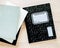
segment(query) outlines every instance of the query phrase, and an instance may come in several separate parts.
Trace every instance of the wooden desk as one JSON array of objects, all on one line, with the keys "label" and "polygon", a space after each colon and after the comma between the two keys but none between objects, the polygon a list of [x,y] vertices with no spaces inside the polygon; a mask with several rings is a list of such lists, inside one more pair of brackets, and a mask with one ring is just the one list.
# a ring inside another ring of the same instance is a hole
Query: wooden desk
[{"label": "wooden desk", "polygon": [[[10,2],[17,5],[17,6],[24,7],[29,6],[42,4],[46,3],[50,3],[51,5],[53,17],[55,28],[57,36],[57,39],[45,41],[33,43],[29,44],[28,41],[27,34],[26,30],[25,23],[22,24],[22,27],[20,32],[19,35],[16,46],[11,45],[6,43],[0,42],[0,48],[60,48],[60,0],[19,0],[21,1],[17,0],[10,0]],[[5,4],[6,2],[6,0],[0,0],[0,4]]]}]

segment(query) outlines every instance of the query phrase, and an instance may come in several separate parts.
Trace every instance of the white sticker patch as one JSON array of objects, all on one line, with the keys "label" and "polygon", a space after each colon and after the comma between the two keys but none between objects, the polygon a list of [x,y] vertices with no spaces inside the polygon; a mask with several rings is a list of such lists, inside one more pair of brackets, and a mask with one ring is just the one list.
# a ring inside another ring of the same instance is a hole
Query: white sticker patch
[{"label": "white sticker patch", "polygon": [[47,27],[49,37],[54,35],[53,34],[53,33],[51,25],[50,27]]},{"label": "white sticker patch", "polygon": [[40,12],[34,13],[31,15],[32,19],[32,23],[35,24],[39,24],[49,22],[48,13],[47,11],[42,11],[44,12]]}]

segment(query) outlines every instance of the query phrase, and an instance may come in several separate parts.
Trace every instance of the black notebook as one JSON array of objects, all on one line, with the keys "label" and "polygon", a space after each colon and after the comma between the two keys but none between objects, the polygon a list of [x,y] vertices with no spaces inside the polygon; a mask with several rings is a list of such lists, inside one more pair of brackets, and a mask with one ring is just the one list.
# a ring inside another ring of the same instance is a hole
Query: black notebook
[{"label": "black notebook", "polygon": [[27,11],[28,11],[28,13],[25,19],[26,27],[27,30],[29,43],[41,41],[47,40],[56,39],[55,27],[54,26],[52,14],[50,4],[49,3],[45,3],[47,4],[38,5],[27,7],[23,8]]}]

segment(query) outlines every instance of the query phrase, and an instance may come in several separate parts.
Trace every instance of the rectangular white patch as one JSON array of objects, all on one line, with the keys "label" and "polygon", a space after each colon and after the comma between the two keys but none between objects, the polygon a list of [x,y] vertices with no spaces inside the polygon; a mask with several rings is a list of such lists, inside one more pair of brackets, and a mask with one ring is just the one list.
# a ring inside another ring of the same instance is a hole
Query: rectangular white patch
[{"label": "rectangular white patch", "polygon": [[54,35],[53,34],[53,33],[51,25],[50,27],[47,27],[49,37]]},{"label": "rectangular white patch", "polygon": [[32,19],[32,23],[34,24],[38,24],[45,23],[49,21],[48,14],[48,12],[46,11],[41,12],[34,13],[31,15]]}]

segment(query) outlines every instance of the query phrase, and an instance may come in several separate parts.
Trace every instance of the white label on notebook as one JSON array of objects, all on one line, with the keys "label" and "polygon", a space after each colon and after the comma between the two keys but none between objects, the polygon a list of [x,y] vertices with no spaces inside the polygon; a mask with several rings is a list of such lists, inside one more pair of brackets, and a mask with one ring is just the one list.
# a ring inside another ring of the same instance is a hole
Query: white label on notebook
[{"label": "white label on notebook", "polygon": [[41,12],[34,13],[31,15],[32,19],[32,23],[34,24],[38,24],[45,23],[49,21],[48,14],[48,12],[46,11]]},{"label": "white label on notebook", "polygon": [[49,37],[54,35],[53,34],[53,33],[51,25],[50,27],[47,27],[48,35]]}]

